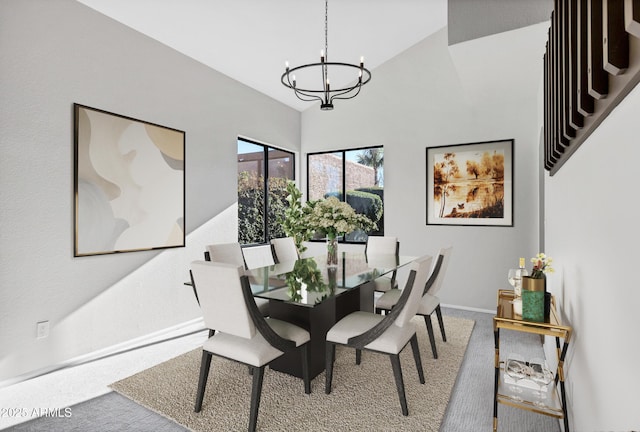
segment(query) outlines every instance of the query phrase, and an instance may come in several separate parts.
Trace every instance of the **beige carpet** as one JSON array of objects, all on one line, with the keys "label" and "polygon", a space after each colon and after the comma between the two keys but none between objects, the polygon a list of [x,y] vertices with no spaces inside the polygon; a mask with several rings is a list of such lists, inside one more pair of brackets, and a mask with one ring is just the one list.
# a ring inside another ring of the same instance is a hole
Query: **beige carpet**
[{"label": "beige carpet", "polygon": [[[410,346],[405,347],[401,358],[409,411],[409,417],[402,416],[389,357],[364,351],[361,366],[355,365],[355,350],[337,347],[332,392],[329,396],[324,393],[324,372],[312,380],[312,393],[305,396],[302,380],[267,368],[265,372],[257,429],[263,431],[438,431],[474,325],[474,321],[444,316],[448,342],[442,343],[434,316],[434,323],[439,359],[433,359],[423,317],[413,318],[417,326],[426,384],[420,386]],[[113,390],[195,431],[245,431],[248,425],[251,379],[246,366],[214,357],[201,413],[193,413],[201,356],[201,350],[197,349],[110,385]]]}]

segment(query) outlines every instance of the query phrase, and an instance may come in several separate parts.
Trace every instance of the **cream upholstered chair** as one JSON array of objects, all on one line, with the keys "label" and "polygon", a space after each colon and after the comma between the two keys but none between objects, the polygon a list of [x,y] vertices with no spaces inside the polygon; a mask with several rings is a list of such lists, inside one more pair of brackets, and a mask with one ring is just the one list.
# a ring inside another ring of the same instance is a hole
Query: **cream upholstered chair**
[{"label": "cream upholstered chair", "polygon": [[266,245],[250,246],[242,247],[242,252],[247,269],[252,269],[274,265],[275,263],[273,248],[270,243]]},{"label": "cream upholstered chair", "polygon": [[[376,255],[399,255],[399,242],[396,237],[390,236],[368,236],[365,248],[365,253],[369,259],[370,257],[374,260]],[[390,276],[383,276],[375,279],[375,291],[381,292],[385,292],[398,287],[396,279],[396,273],[395,269]]]},{"label": "cream upholstered chair", "polygon": [[307,344],[311,337],[306,330],[287,322],[263,317],[254,302],[247,276],[243,274],[242,267],[238,267],[233,264],[205,261],[196,261],[191,264],[191,271],[200,300],[206,327],[217,329],[216,333],[204,342],[195,407],[195,412],[201,412],[210,368],[213,355],[248,365],[253,375],[248,431],[254,431],[256,427],[265,366],[288,351],[299,349],[301,356],[305,394],[311,393],[308,369],[308,357]]},{"label": "cream upholstered chair", "polygon": [[[246,264],[241,246],[237,241],[232,243],[223,243],[206,245],[205,260],[210,261],[222,262],[235,265],[244,269],[248,268]],[[256,299],[255,302],[263,315],[268,317],[269,310],[268,306],[270,302],[266,299]]]},{"label": "cream upholstered chair", "polygon": [[240,244],[236,242],[231,243],[222,243],[206,245],[205,260],[211,261],[222,262],[232,264],[246,268],[246,266]]},{"label": "cream upholstered chair", "polygon": [[271,245],[273,246],[274,254],[275,258],[278,263],[286,262],[295,261],[299,259],[299,254],[294,239],[291,237],[285,237],[281,238],[270,239]]},{"label": "cream upholstered chair", "polygon": [[394,309],[384,316],[369,312],[359,311],[351,313],[336,323],[328,332],[326,338],[326,370],[325,393],[331,392],[336,344],[356,348],[356,364],[360,363],[361,349],[389,355],[390,357],[403,416],[408,415],[408,411],[399,354],[410,342],[412,348],[420,383],[425,383],[416,334],[416,327],[410,320],[415,316],[420,298],[430,270],[432,258],[428,256],[423,256],[411,263],[411,269],[406,286],[402,291],[402,295]]},{"label": "cream upholstered chair", "polygon": [[[424,293],[419,306],[417,314],[423,316],[427,329],[434,358],[438,358],[431,316],[435,310],[437,317],[443,341],[446,342],[446,335],[440,305],[440,300],[435,294],[440,290],[448,265],[452,250],[452,247],[441,249],[430,276],[424,288]],[[382,295],[376,302],[376,312],[392,310],[401,296],[401,290],[390,290]]]}]

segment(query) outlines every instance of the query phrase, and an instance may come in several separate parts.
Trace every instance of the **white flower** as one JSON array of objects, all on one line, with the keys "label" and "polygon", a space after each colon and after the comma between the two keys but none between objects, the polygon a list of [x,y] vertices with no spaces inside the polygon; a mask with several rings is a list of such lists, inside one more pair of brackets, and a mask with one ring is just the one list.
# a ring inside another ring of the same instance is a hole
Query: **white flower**
[{"label": "white flower", "polygon": [[312,229],[324,231],[327,236],[332,238],[349,233],[358,228],[365,230],[374,229],[376,225],[364,215],[357,214],[353,208],[347,203],[339,200],[335,197],[330,197],[326,199],[316,202],[312,211],[308,216],[307,221],[310,228]]}]

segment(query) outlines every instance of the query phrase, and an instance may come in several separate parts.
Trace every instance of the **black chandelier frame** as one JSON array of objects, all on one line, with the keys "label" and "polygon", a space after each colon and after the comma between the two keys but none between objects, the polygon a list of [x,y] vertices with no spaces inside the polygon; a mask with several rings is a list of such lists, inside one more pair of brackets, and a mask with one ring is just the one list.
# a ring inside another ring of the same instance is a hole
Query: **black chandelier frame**
[{"label": "black chandelier frame", "polygon": [[[333,99],[351,99],[358,95],[362,86],[368,83],[371,79],[371,73],[368,69],[364,67],[364,62],[362,58],[359,65],[341,62],[331,62],[327,61],[328,55],[328,0],[325,0],[325,50],[321,54],[321,58],[320,62],[307,64],[290,68],[287,62],[285,71],[281,77],[281,82],[284,86],[293,90],[298,99],[309,102],[320,101],[322,110],[333,110]],[[354,85],[331,89],[330,85],[329,76],[329,67],[338,68],[351,68],[359,70],[357,82]],[[317,69],[321,69],[317,75],[321,75],[323,84],[322,89],[311,89],[298,87],[296,81],[294,73],[297,71]]]}]

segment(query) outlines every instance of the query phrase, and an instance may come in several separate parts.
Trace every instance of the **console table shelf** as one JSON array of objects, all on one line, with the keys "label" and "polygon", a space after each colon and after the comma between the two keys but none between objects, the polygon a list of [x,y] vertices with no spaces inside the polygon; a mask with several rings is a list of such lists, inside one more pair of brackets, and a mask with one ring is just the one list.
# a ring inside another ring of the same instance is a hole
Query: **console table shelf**
[{"label": "console table shelf", "polygon": [[[548,322],[539,323],[523,320],[521,316],[514,313],[512,301],[516,298],[513,290],[498,290],[497,312],[493,320],[495,348],[494,422],[493,420],[493,430],[497,432],[498,420],[498,403],[565,420],[564,427],[565,432],[569,432],[569,428],[566,405],[566,399],[564,379],[564,361],[572,331],[571,327],[562,324],[555,307],[555,297],[551,298],[550,314]],[[545,398],[543,404],[536,404],[535,401],[542,402],[540,397],[534,395],[534,390],[524,388],[522,393],[516,395],[503,380],[504,370],[504,361],[500,360],[499,343],[500,329],[503,329],[555,337],[558,365],[554,379],[550,385]],[[563,340],[562,346],[559,339]]]}]

